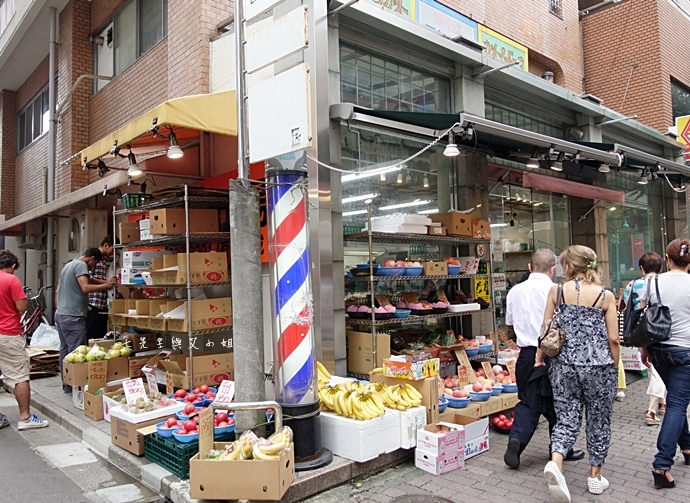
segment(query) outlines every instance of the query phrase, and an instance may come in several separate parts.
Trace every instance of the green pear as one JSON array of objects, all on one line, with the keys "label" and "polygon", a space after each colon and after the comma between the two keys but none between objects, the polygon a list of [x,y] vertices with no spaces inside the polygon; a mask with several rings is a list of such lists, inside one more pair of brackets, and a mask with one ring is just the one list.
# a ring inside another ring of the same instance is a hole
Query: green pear
[{"label": "green pear", "polygon": [[123,344],[122,343],[118,341],[113,344],[112,349],[119,350],[121,350],[123,346]]},{"label": "green pear", "polygon": [[78,353],[74,355],[74,363],[83,363],[86,361],[86,357],[85,355],[81,353]]},{"label": "green pear", "polygon": [[79,345],[74,351],[82,354],[86,354],[88,352],[89,348],[85,345]]},{"label": "green pear", "polygon": [[132,349],[127,346],[123,346],[120,350],[120,356],[123,357],[129,357],[132,353]]}]

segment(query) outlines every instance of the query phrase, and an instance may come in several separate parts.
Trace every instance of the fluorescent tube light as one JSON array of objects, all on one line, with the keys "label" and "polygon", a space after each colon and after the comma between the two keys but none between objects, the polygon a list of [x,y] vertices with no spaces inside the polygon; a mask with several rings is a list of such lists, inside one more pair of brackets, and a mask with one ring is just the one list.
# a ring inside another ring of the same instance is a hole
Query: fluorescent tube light
[{"label": "fluorescent tube light", "polygon": [[363,214],[366,214],[368,210],[364,209],[362,210],[358,210],[341,213],[343,217],[348,216]]},{"label": "fluorescent tube light", "polygon": [[363,195],[347,197],[342,199],[343,204],[371,199],[372,199],[378,196],[378,194],[372,193],[371,193]]},{"label": "fluorescent tube light", "polygon": [[428,204],[432,201],[428,200],[421,200],[417,199],[410,202],[391,205],[380,207],[379,210],[389,210],[410,207],[418,206]]}]

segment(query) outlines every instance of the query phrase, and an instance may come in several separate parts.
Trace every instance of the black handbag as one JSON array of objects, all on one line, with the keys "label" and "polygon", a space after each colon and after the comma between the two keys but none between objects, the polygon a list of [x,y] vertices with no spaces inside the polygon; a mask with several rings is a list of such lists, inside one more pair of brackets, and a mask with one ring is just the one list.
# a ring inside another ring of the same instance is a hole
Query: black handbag
[{"label": "black handbag", "polygon": [[620,303],[624,305],[619,311],[619,324],[620,334],[624,343],[631,344],[632,332],[639,322],[643,309],[634,309],[634,297],[636,295],[634,288],[634,284],[636,280],[630,282],[631,289],[627,304],[626,305],[621,297]]},{"label": "black handbag", "polygon": [[648,280],[647,289],[647,304],[640,314],[638,321],[632,332],[630,340],[631,344],[637,347],[646,347],[653,344],[669,340],[671,335],[671,326],[672,320],[668,306],[663,305],[660,296],[658,286],[658,277],[655,275],[656,297],[657,302],[652,304],[650,300],[651,278]]}]

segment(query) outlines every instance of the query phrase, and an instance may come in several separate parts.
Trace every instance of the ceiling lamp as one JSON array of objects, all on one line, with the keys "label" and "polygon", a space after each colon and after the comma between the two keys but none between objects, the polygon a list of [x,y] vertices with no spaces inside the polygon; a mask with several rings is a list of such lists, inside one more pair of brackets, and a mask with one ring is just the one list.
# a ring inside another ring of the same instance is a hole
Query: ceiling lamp
[{"label": "ceiling lamp", "polygon": [[423,186],[424,188],[428,188],[429,186],[429,181],[427,176],[425,173],[423,180]]},{"label": "ceiling lamp", "polygon": [[401,184],[403,183],[403,179],[402,174],[400,171],[397,176],[396,182],[397,184]]},{"label": "ceiling lamp", "polygon": [[451,130],[448,135],[449,137],[449,141],[444,150],[443,155],[447,157],[455,157],[459,155],[459,149],[455,143],[454,136]]},{"label": "ceiling lamp", "polygon": [[598,170],[599,173],[603,173],[605,174],[610,172],[610,168],[609,164],[603,163],[599,165]]},{"label": "ceiling lamp", "polygon": [[171,159],[177,159],[182,158],[184,154],[182,150],[179,146],[177,142],[176,137],[174,133],[171,128],[169,138],[170,143],[169,147],[167,151],[167,157]]},{"label": "ceiling lamp", "polygon": [[135,155],[131,151],[128,155],[129,163],[130,163],[128,168],[127,173],[129,177],[134,178],[141,176],[143,173],[142,169],[139,166],[136,161]]},{"label": "ceiling lamp", "polygon": [[380,175],[380,180],[381,182],[385,182],[386,180],[386,176],[385,172],[381,172]]},{"label": "ceiling lamp", "polygon": [[539,162],[538,158],[534,157],[530,157],[528,161],[525,163],[525,167],[535,169],[539,168]]},{"label": "ceiling lamp", "polygon": [[645,167],[642,171],[637,183],[641,185],[647,185],[649,182],[646,169]]},{"label": "ceiling lamp", "polygon": [[558,172],[562,172],[563,170],[563,165],[561,161],[556,160],[551,162],[550,163],[549,168],[554,171]]}]

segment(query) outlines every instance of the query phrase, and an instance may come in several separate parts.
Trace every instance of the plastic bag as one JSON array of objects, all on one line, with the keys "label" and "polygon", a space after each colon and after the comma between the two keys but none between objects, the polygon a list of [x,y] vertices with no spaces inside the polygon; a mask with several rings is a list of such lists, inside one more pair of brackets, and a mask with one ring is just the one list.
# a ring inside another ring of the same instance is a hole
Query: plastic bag
[{"label": "plastic bag", "polygon": [[60,349],[60,341],[57,328],[43,323],[41,323],[36,329],[32,335],[31,340],[29,345],[32,347],[45,347],[58,350]]}]

